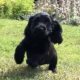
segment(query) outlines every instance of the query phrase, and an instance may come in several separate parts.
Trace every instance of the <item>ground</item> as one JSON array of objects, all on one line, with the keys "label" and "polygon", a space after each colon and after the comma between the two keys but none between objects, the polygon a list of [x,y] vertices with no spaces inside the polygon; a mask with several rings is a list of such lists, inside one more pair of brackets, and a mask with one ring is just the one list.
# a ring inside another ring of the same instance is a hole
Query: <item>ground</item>
[{"label": "ground", "polygon": [[25,60],[24,59],[24,63],[20,65],[17,65],[14,60],[14,55],[15,49],[18,44],[24,36],[23,34],[25,26],[26,26],[27,22],[27,21],[10,20],[8,19],[0,19],[0,80],[80,80],[80,26],[63,25],[62,24],[63,32],[63,38],[64,40],[62,44],[60,45],[55,45],[55,47],[58,53],[58,59],[57,74],[53,74],[53,73],[47,70],[48,65],[44,65],[36,69],[32,69],[28,67]]}]

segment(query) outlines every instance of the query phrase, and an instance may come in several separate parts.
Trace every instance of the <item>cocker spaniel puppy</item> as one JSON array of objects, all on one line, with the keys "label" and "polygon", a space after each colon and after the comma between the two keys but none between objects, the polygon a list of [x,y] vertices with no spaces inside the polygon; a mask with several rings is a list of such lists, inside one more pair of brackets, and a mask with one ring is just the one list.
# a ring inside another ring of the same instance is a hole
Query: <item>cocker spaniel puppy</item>
[{"label": "cocker spaniel puppy", "polygon": [[62,38],[62,29],[58,21],[54,20],[48,13],[42,12],[40,13],[38,13],[30,17],[28,24],[25,29],[24,33],[25,37],[24,38],[17,47],[15,51],[14,58],[17,64],[21,64],[23,62],[24,58],[24,55],[26,51],[27,57],[27,61],[26,59],[27,64],[33,68],[35,68],[40,65],[47,64],[49,64],[49,70],[53,71],[51,72],[56,72],[57,62],[57,53],[54,47],[54,44],[59,43],[59,44],[62,43],[63,39]]}]

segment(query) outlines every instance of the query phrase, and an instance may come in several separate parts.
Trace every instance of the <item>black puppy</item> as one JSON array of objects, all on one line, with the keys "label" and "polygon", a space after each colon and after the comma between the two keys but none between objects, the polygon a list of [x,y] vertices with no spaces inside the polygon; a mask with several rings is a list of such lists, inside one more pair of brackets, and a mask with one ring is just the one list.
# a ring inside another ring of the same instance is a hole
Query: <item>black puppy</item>
[{"label": "black puppy", "polygon": [[47,13],[43,12],[42,13],[38,13],[30,17],[28,24],[24,32],[25,36],[25,37],[17,47],[15,51],[15,53],[14,57],[17,64],[21,64],[23,61],[24,57],[24,53],[27,52],[27,64],[33,68],[37,67],[38,65],[49,64],[49,70],[52,70],[54,72],[56,71],[57,59],[57,54],[55,49],[53,45],[53,44],[58,43],[60,44],[62,41],[63,40],[61,35],[62,31],[62,29],[60,25],[57,21],[53,20],[51,16]]}]

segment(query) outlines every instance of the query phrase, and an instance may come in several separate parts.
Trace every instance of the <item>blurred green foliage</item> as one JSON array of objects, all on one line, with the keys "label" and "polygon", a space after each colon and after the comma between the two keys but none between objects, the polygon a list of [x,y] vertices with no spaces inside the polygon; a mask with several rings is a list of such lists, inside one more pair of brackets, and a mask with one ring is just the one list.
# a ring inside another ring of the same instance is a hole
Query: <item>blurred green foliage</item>
[{"label": "blurred green foliage", "polygon": [[0,17],[3,18],[7,17],[8,18],[16,18],[20,15],[26,15],[33,11],[34,7],[34,5],[33,0],[0,0]]}]

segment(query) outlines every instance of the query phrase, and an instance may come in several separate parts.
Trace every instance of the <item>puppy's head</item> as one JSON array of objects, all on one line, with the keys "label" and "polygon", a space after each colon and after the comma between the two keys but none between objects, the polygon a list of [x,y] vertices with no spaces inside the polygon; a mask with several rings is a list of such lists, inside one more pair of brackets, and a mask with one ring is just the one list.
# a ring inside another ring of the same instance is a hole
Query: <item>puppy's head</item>
[{"label": "puppy's head", "polygon": [[[31,34],[31,35],[45,37],[43,36],[48,36],[52,31],[51,22],[52,24],[51,20],[50,15],[44,12],[40,13],[34,15],[30,17],[29,22],[27,27],[29,31]],[[25,30],[25,34],[26,36],[26,31],[28,30]]]},{"label": "puppy's head", "polygon": [[63,40],[62,35],[62,30],[61,26],[57,20],[54,20],[54,15],[53,17],[48,14],[49,13],[42,12],[40,13],[38,13],[30,17],[28,24],[25,30],[25,36],[31,37],[30,36],[34,37],[34,35],[37,39],[41,38],[40,39],[47,37],[46,36],[50,37],[51,40],[54,44],[59,43],[59,44],[62,43]]},{"label": "puppy's head", "polygon": [[50,35],[51,40],[54,44],[58,43],[58,44],[62,43],[63,40],[62,35],[62,28],[58,21],[57,20],[53,20],[52,23],[52,33]]}]

